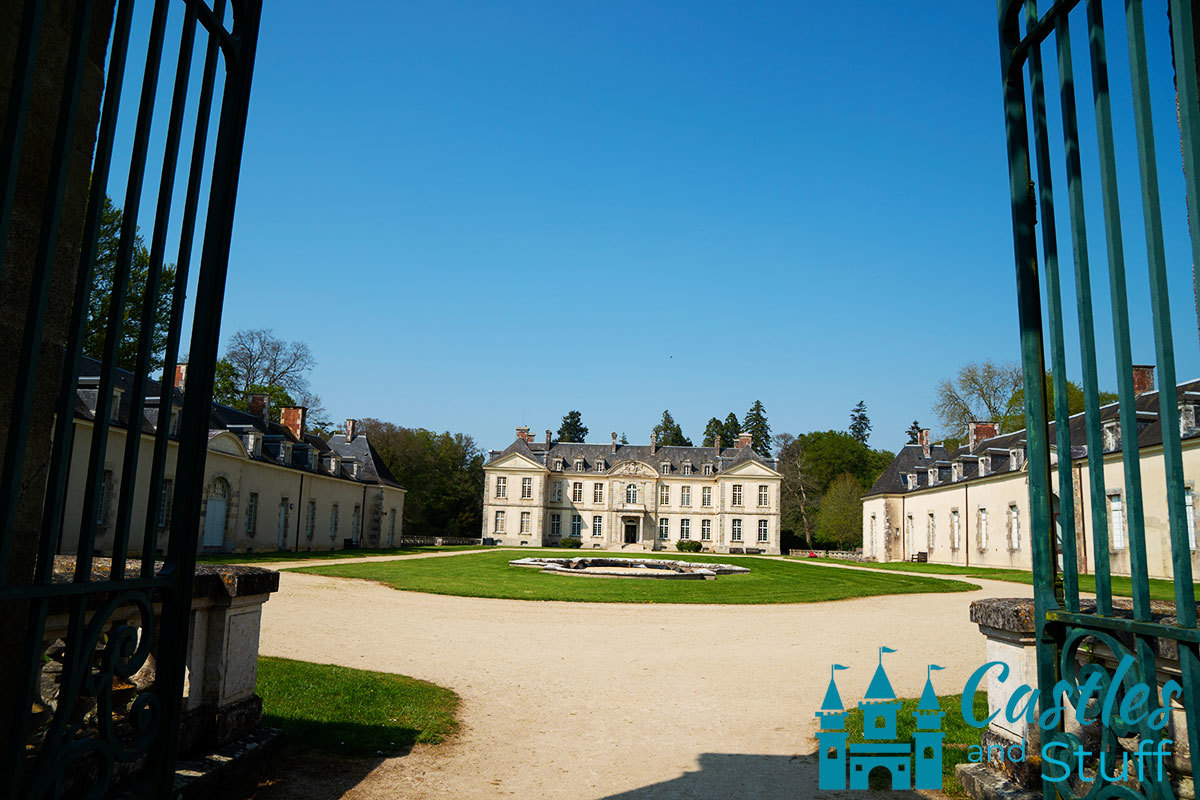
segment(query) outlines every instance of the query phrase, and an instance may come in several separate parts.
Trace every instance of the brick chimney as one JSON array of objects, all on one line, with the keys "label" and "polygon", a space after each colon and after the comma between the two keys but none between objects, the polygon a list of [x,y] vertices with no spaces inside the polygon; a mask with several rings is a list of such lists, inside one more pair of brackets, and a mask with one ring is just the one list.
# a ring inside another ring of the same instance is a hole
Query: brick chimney
[{"label": "brick chimney", "polygon": [[265,394],[250,394],[248,397],[248,413],[253,416],[260,418],[266,423],[269,419],[269,397]]},{"label": "brick chimney", "polygon": [[347,442],[351,442],[355,437],[357,433],[357,421],[353,419],[345,419],[344,435]]},{"label": "brick chimney", "polygon": [[174,387],[184,392],[186,381],[186,376],[188,367],[187,363],[176,364],[175,370]]},{"label": "brick chimney", "polygon": [[552,431],[548,429],[545,432],[545,445],[548,450],[552,445]]},{"label": "brick chimney", "polygon": [[611,453],[616,453],[618,444],[617,441],[618,436],[616,432],[611,432]]},{"label": "brick chimney", "polygon": [[923,456],[926,460],[930,458],[930,429],[920,429],[918,441],[922,448]]},{"label": "brick chimney", "polygon": [[751,446],[752,440],[752,434],[744,431],[739,433],[737,445],[737,449],[743,449]]},{"label": "brick chimney", "polygon": [[991,421],[972,421],[968,423],[968,442],[970,451],[974,451],[979,443],[987,439],[997,436],[999,432],[995,423]]},{"label": "brick chimney", "polygon": [[719,457],[721,453],[721,436],[718,434],[714,434],[714,451],[716,456]]},{"label": "brick chimney", "polygon": [[302,443],[306,430],[306,421],[307,407],[281,407],[281,424],[290,431],[293,438]]},{"label": "brick chimney", "polygon": [[655,455],[657,451],[656,434],[652,433],[650,437],[650,455]]},{"label": "brick chimney", "polygon": [[528,443],[532,441],[530,433],[530,428],[527,426],[520,426],[516,428],[516,437],[519,439]]},{"label": "brick chimney", "polygon": [[1154,375],[1155,365],[1132,365],[1133,381],[1135,395],[1141,395],[1154,390],[1155,386]]}]

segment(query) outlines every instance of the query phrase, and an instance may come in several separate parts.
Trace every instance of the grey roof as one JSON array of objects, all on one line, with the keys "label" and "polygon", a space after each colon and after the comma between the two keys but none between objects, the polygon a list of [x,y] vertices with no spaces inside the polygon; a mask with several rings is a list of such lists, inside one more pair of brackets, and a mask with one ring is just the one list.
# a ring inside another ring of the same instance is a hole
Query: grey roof
[{"label": "grey roof", "polygon": [[359,434],[349,441],[344,434],[335,434],[328,440],[328,448],[346,459],[353,459],[363,465],[358,479],[370,482],[375,482],[395,487],[401,487],[365,434]]},{"label": "grey roof", "polygon": [[[559,457],[563,460],[563,473],[595,472],[602,460],[606,470],[620,462],[631,460],[640,461],[649,465],[659,474],[682,475],[684,463],[690,463],[695,474],[700,474],[704,464],[711,464],[715,473],[748,461],[754,461],[772,469],[776,469],[775,459],[765,459],[749,447],[744,448],[726,447],[718,455],[714,447],[665,446],[656,448],[652,455],[650,445],[621,445],[574,443],[554,442],[547,448],[543,442],[530,443],[518,438],[503,451],[491,451],[489,462],[493,462],[516,452],[550,468]],[[583,459],[582,470],[576,470],[575,463],[577,459]],[[668,464],[668,472],[662,473],[663,463]]]}]

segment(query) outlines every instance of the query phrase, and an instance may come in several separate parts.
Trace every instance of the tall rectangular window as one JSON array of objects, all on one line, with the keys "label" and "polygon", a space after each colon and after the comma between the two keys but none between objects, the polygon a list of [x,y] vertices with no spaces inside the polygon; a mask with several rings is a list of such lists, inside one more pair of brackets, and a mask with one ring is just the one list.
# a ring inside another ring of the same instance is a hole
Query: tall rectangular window
[{"label": "tall rectangular window", "polygon": [[638,503],[638,485],[631,483],[626,486],[626,503],[630,504],[634,504]]},{"label": "tall rectangular window", "polygon": [[330,526],[330,540],[335,542],[338,531],[339,523],[339,505],[335,503],[331,505]]},{"label": "tall rectangular window", "polygon": [[960,516],[958,509],[951,510],[951,544],[954,549],[958,549],[961,545],[961,539]]},{"label": "tall rectangular window", "polygon": [[928,549],[931,553],[935,547],[935,518],[934,513],[930,512],[927,516],[927,535]]},{"label": "tall rectangular window", "polygon": [[552,492],[552,502],[561,502],[563,494],[563,485],[556,481],[553,485]]},{"label": "tall rectangular window", "polygon": [[743,504],[743,486],[740,484],[732,484],[732,505],[735,507],[741,507]]},{"label": "tall rectangular window", "polygon": [[361,508],[360,504],[355,504],[353,508],[352,526],[351,535],[356,540],[360,538],[361,522]]},{"label": "tall rectangular window", "polygon": [[520,534],[529,534],[531,527],[531,512],[526,511],[522,511],[520,518]]},{"label": "tall rectangular window", "polygon": [[248,536],[255,536],[257,524],[258,500],[258,493],[253,492],[248,494],[247,509],[247,514],[245,531]]},{"label": "tall rectangular window", "polygon": [[979,547],[982,549],[987,547],[988,527],[988,514],[986,508],[980,508],[978,512],[978,527]]},{"label": "tall rectangular window", "polygon": [[[309,499],[307,507],[306,522],[306,539],[312,540],[315,530],[316,506],[316,500]],[[392,518],[393,528],[395,518],[393,510]]]},{"label": "tall rectangular window", "polygon": [[680,520],[680,538],[686,540],[690,539],[690,519],[685,518]]},{"label": "tall rectangular window", "polygon": [[702,492],[701,503],[702,507],[712,507],[712,488],[707,486],[702,488]]},{"label": "tall rectangular window", "polygon": [[737,542],[742,542],[742,519],[732,519],[732,541]]},{"label": "tall rectangular window", "polygon": [[112,483],[112,476],[113,474],[111,470],[104,470],[101,477],[101,481],[96,501],[97,514],[96,523],[99,525],[103,525],[105,521],[108,491]]},{"label": "tall rectangular window", "polygon": [[603,497],[604,483],[596,482],[593,486],[593,503],[603,503]]},{"label": "tall rectangular window", "polygon": [[593,516],[592,537],[602,537],[603,533],[602,524],[602,516],[598,515]]},{"label": "tall rectangular window", "polygon": [[761,544],[768,543],[769,536],[768,535],[769,527],[768,520],[763,519],[758,521],[757,542]]},{"label": "tall rectangular window", "polygon": [[1013,550],[1020,549],[1020,519],[1018,507],[1014,504],[1009,507],[1010,545]]},{"label": "tall rectangular window", "polygon": [[670,487],[667,485],[661,485],[659,491],[659,505],[670,505]]},{"label": "tall rectangular window", "polygon": [[166,527],[168,518],[168,511],[172,492],[173,480],[164,480],[162,486],[159,499],[159,504],[157,516],[157,523],[158,527],[162,528]]},{"label": "tall rectangular window", "polygon": [[550,526],[550,535],[553,537],[557,537],[561,535],[561,515],[556,513],[551,515]]},{"label": "tall rectangular window", "polygon": [[507,478],[503,476],[498,476],[496,479],[495,497],[499,499],[507,498]]},{"label": "tall rectangular window", "polygon": [[580,537],[582,529],[582,517],[576,513],[572,518],[571,531],[571,535],[575,537]]},{"label": "tall rectangular window", "polygon": [[1125,536],[1123,506],[1122,498],[1119,494],[1109,495],[1110,521],[1110,525],[1112,541],[1113,550],[1123,550],[1125,546]]},{"label": "tall rectangular window", "polygon": [[1193,550],[1197,549],[1197,540],[1195,523],[1194,502],[1194,492],[1192,487],[1185,487],[1185,518],[1189,544],[1189,548]]},{"label": "tall rectangular window", "polygon": [[505,529],[505,511],[496,511],[495,514],[494,531],[497,533],[503,533]]},{"label": "tall rectangular window", "polygon": [[574,482],[572,486],[572,502],[582,502],[583,490],[583,482]]},{"label": "tall rectangular window", "polygon": [[691,497],[692,491],[690,486],[682,486],[680,492],[680,505],[686,507],[691,506]]},{"label": "tall rectangular window", "polygon": [[658,534],[660,540],[665,540],[669,538],[669,520],[666,518],[659,519]]},{"label": "tall rectangular window", "polygon": [[758,507],[765,507],[769,505],[769,485],[758,485]]},{"label": "tall rectangular window", "polygon": [[704,519],[701,523],[701,541],[711,541],[711,535],[712,523],[710,519]]},{"label": "tall rectangular window", "polygon": [[523,499],[532,499],[532,478],[528,477],[522,478],[521,497]]},{"label": "tall rectangular window", "polygon": [[869,522],[869,548],[868,552],[871,557],[876,556],[876,543],[877,521],[876,514],[871,514]]}]

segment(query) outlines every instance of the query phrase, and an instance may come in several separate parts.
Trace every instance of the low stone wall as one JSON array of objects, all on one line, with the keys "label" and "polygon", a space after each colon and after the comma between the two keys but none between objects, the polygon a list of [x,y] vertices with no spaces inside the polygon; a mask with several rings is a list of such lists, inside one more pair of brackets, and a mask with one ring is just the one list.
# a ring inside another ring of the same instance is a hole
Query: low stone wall
[{"label": "low stone wall", "polygon": [[401,547],[412,546],[462,546],[481,545],[481,540],[477,538],[454,537],[403,537],[397,546]]},{"label": "low stone wall", "polygon": [[788,555],[800,557],[808,557],[813,556],[823,558],[830,558],[854,561],[861,561],[874,560],[864,558],[862,553],[857,551],[827,550],[801,548],[788,551]]}]

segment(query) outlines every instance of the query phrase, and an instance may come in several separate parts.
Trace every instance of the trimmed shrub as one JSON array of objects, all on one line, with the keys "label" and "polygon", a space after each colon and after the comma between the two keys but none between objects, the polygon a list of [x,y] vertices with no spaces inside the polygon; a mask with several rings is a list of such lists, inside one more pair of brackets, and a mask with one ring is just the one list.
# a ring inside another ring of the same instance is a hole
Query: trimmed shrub
[{"label": "trimmed shrub", "polygon": [[564,548],[582,548],[582,543],[581,539],[573,537],[567,537],[565,536],[559,541],[558,546]]},{"label": "trimmed shrub", "polygon": [[679,540],[676,544],[677,550],[680,552],[697,553],[702,551],[702,542],[695,540]]}]

